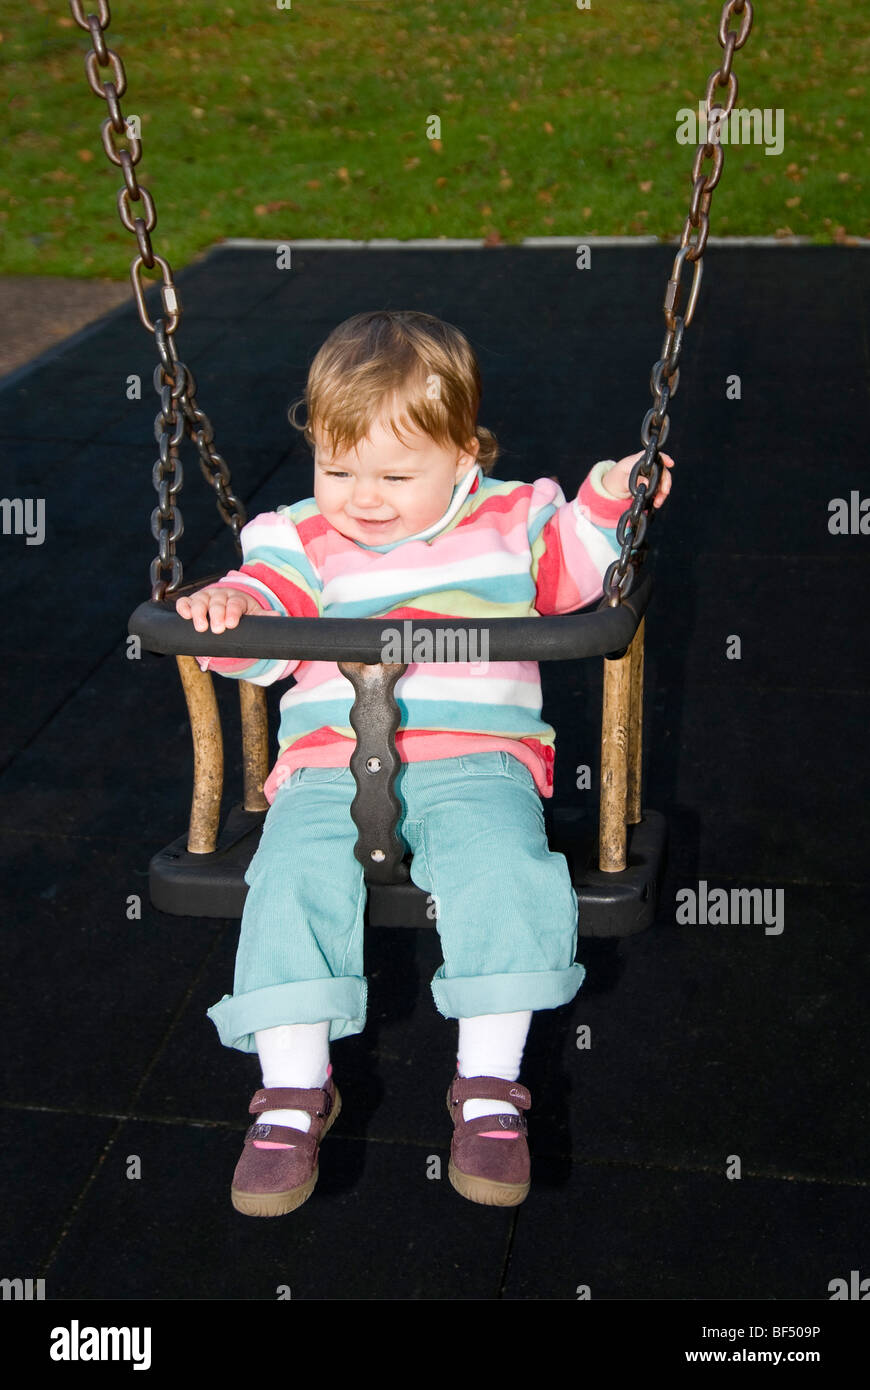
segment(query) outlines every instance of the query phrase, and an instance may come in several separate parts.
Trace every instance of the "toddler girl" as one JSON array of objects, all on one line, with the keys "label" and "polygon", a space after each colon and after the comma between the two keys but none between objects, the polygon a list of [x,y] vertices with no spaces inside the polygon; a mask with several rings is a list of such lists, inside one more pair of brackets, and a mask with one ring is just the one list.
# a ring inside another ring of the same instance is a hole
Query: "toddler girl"
[{"label": "toddler girl", "polygon": [[[308,422],[300,427],[315,456],[314,497],[254,517],[242,530],[243,564],[216,583],[176,602],[177,611],[201,632],[234,628],[243,614],[447,621],[568,613],[601,597],[603,572],[618,553],[614,532],[629,495],[628,476],[638,456],[596,464],[570,503],[552,478],[503,482],[490,476],[498,451],[493,434],[476,424],[482,386],[476,357],[461,331],[424,313],[379,311],[356,315],[333,331],[312,362],[304,397]],[[449,1175],[454,1188],[474,1202],[515,1206],[531,1187],[525,1116],[532,1098],[518,1079],[532,1012],[564,1005],[578,993],[585,971],[575,960],[578,908],[565,857],[548,849],[541,798],[552,795],[555,734],[541,718],[541,687],[537,662],[411,663],[394,687],[402,721],[394,739],[402,763],[394,785],[402,810],[398,830],[413,855],[411,879],[434,900],[443,960],[430,985],[438,1012],[459,1022],[457,1066],[447,1099],[454,1126]],[[257,853],[250,862],[232,994],[207,1010],[224,1045],[259,1054],[263,1083],[248,1107],[254,1117],[231,1186],[233,1206],[248,1215],[289,1213],[307,1199],[317,1181],[319,1143],[341,1110],[328,1045],[365,1027],[367,983],[363,971],[364,874],[353,852],[358,832],[349,812],[356,788],[349,762],[356,738],[348,720],[354,690],[335,662],[198,658],[201,668],[262,685],[296,676],[280,703],[279,756],[263,788],[269,804]],[[655,506],[667,496],[671,479],[664,469]]]}]

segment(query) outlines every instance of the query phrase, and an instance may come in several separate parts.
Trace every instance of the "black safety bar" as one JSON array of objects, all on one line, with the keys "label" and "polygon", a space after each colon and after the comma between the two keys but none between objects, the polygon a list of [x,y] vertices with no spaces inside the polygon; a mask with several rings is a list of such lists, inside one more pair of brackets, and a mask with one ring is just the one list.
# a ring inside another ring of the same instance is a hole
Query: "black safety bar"
[{"label": "black safety bar", "polygon": [[[630,644],[648,604],[652,588],[652,575],[646,572],[627,598],[613,608],[604,599],[598,608],[587,613],[522,619],[462,620],[446,616],[437,622],[385,617],[364,619],[271,617],[262,622],[256,615],[242,617],[237,627],[220,634],[196,632],[191,620],[180,617],[175,610],[175,599],[204,586],[204,580],[177,590],[171,600],[144,602],[130,615],[128,633],[139,637],[146,650],[158,653],[258,659],[338,660],[380,665],[384,660],[385,630],[399,628],[403,640],[408,634],[418,650],[420,634],[428,634],[433,641],[433,656],[401,657],[406,661],[468,661],[468,651],[485,652],[486,661],[560,660],[621,655]],[[452,654],[443,637],[447,631],[467,639],[464,654],[462,641],[455,641]],[[481,647],[480,636],[486,635],[486,648]]]}]

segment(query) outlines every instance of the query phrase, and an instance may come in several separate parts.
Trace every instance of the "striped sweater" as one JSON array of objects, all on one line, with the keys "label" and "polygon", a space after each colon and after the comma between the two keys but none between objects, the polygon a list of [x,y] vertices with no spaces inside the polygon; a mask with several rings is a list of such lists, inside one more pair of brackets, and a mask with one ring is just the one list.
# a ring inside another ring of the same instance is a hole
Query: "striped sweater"
[{"label": "striped sweater", "polygon": [[[595,465],[570,503],[555,481],[543,476],[532,483],[493,479],[476,466],[456,486],[447,512],[425,532],[375,547],[346,538],[322,516],[313,498],[257,515],[242,528],[243,563],[216,582],[251,594],[262,607],[288,617],[378,618],[401,631],[404,620],[520,618],[569,613],[601,597],[604,571],[618,553],[614,527],[628,504],[604,491],[600,478],[613,464],[610,459]],[[541,719],[542,697],[537,661],[411,663],[393,687],[401,718],[395,741],[400,758],[407,763],[501,749],[512,753],[529,769],[542,797],[552,797],[556,732]],[[200,668],[265,686],[293,675],[296,682],[280,698],[279,756],[263,788],[270,805],[281,783],[300,766],[347,766],[357,738],[348,720],[354,689],[335,662],[198,657]],[[464,655],[486,655],[469,647]]]}]

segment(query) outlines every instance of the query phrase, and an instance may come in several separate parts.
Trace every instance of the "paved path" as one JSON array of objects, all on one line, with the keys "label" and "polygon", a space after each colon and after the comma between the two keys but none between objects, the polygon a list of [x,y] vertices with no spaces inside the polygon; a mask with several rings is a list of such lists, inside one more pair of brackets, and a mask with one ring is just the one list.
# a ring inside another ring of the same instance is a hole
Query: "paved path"
[{"label": "paved path", "polygon": [[0,341],[0,377],[4,376],[100,317],[118,304],[133,297],[130,281],[86,280],[58,277],[0,276],[0,321],[4,325]]}]

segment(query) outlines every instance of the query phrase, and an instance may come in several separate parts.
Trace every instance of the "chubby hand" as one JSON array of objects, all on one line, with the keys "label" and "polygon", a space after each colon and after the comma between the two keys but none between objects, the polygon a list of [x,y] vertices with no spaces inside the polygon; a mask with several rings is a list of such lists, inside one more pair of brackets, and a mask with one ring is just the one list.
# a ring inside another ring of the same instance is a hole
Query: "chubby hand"
[{"label": "chubby hand", "polygon": [[264,609],[248,592],[226,586],[206,586],[192,595],[179,597],[176,601],[176,612],[185,619],[192,619],[196,631],[205,632],[211,627],[212,632],[219,633],[236,627],[241,617],[247,614],[262,616],[281,616],[276,611]]},{"label": "chubby hand", "polygon": [[[602,478],[602,483],[606,490],[616,497],[628,499],[631,495],[629,488],[629,478],[634,464],[643,457],[645,450],[619,460]],[[660,450],[659,457],[665,466],[661,473],[659,484],[653,503],[654,508],[661,507],[671,490],[672,480],[669,470],[674,467],[674,460],[668,455]]]}]

